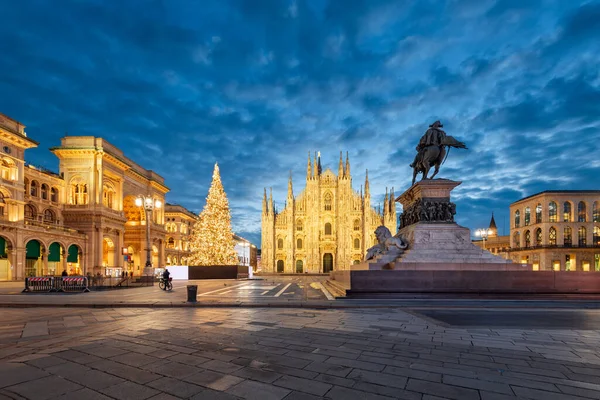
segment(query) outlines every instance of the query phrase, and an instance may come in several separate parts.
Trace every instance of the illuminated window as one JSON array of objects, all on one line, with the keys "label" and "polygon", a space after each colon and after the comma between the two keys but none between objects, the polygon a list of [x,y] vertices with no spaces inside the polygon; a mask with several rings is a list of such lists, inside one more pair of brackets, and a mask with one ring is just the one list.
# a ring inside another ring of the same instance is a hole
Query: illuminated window
[{"label": "illuminated window", "polygon": [[167,248],[173,249],[174,247],[175,249],[175,242],[174,238],[170,237],[167,242]]},{"label": "illuminated window", "polygon": [[72,179],[70,186],[70,196],[69,203],[75,205],[83,205],[88,204],[88,191],[87,184],[83,183],[80,179]]},{"label": "illuminated window", "polygon": [[537,246],[541,246],[542,244],[542,232],[541,228],[538,228],[536,231],[536,241],[535,245]]},{"label": "illuminated window", "polygon": [[579,246],[586,246],[587,242],[586,241],[586,237],[587,231],[585,227],[581,226],[578,230],[578,242]]},{"label": "illuminated window", "polygon": [[113,204],[116,192],[112,187],[108,185],[104,185],[103,188],[103,205],[109,208],[113,208]]},{"label": "illuminated window", "polygon": [[578,205],[578,222],[586,222],[586,206],[585,202],[581,201],[580,201]]},{"label": "illuminated window", "polygon": [[524,226],[528,226],[530,223],[531,212],[530,207],[526,207],[525,209],[524,218]]},{"label": "illuminated window", "polygon": [[516,210],[514,214],[514,226],[515,228],[519,228],[520,226],[520,210]]},{"label": "illuminated window", "polygon": [[359,219],[355,219],[354,222],[353,227],[354,231],[360,231],[360,221]]},{"label": "illuminated window", "polygon": [[552,201],[549,204],[549,222],[557,222],[557,206],[556,202]]},{"label": "illuminated window", "polygon": [[542,206],[541,204],[537,204],[535,212],[536,212],[536,223],[541,223],[542,221]]},{"label": "illuminated window", "polygon": [[600,246],[600,227],[594,227],[593,234],[593,245],[596,246]]},{"label": "illuminated window", "polygon": [[325,235],[331,235],[332,233],[332,227],[330,223],[326,223],[325,226],[324,231]]},{"label": "illuminated window", "polygon": [[551,227],[549,231],[549,245],[552,246],[556,246],[557,244],[557,233],[556,228],[552,227]]},{"label": "illuminated window", "polygon": [[565,247],[571,247],[572,245],[572,231],[571,227],[565,227],[563,231],[563,237],[564,235],[563,243]]},{"label": "illuminated window", "polygon": [[297,241],[297,249],[302,249],[302,244],[303,246],[302,239],[298,238]]},{"label": "illuminated window", "polygon": [[354,240],[354,249],[360,249],[360,239],[356,238]]},{"label": "illuminated window", "polygon": [[600,206],[598,201],[595,201],[593,204],[593,222],[600,222]]},{"label": "illuminated window", "polygon": [[524,234],[524,245],[526,248],[531,247],[531,235],[529,230],[526,230]]},{"label": "illuminated window", "polygon": [[569,202],[564,202],[563,207],[563,222],[571,222],[572,220],[572,214],[571,203]]},{"label": "illuminated window", "polygon": [[181,229],[181,233],[183,234],[187,234],[188,232],[188,227],[186,223],[182,223],[180,229]]},{"label": "illuminated window", "polygon": [[325,195],[324,200],[324,207],[325,211],[331,211],[332,209],[332,197],[331,193],[327,192]]}]

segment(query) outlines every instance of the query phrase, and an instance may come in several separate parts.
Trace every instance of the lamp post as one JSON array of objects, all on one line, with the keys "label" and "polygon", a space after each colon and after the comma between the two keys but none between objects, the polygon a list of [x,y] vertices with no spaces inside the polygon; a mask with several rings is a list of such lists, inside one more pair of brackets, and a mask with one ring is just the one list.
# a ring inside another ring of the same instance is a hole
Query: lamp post
[{"label": "lamp post", "polygon": [[151,214],[154,209],[160,209],[162,205],[161,200],[156,200],[149,196],[140,195],[135,201],[136,206],[140,207],[144,206],[146,221],[146,262],[144,270],[144,274],[147,275],[151,273],[152,266],[151,257],[150,234],[150,226]]},{"label": "lamp post", "polygon": [[475,234],[477,237],[481,237],[483,241],[483,247],[484,251],[486,249],[486,245],[485,242],[488,237],[489,236],[493,234],[493,231],[490,229],[477,229],[475,233]]}]

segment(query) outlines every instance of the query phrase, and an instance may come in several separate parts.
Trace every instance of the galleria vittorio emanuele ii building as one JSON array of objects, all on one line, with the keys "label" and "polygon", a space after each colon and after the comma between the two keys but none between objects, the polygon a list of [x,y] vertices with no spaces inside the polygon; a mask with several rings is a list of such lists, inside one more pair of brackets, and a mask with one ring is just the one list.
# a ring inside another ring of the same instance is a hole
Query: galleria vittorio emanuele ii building
[{"label": "galleria vittorio emanuele ii building", "polygon": [[262,271],[280,273],[326,273],[334,270],[349,269],[351,265],[362,260],[367,249],[376,243],[374,232],[377,227],[383,224],[392,232],[397,232],[396,208],[393,191],[386,195],[382,210],[378,211],[371,207],[370,185],[367,172],[364,184],[364,190],[357,191],[353,189],[348,154],[344,164],[341,152],[337,175],[327,167],[323,172],[320,155],[315,157],[312,163],[309,155],[306,170],[306,187],[300,194],[294,195],[291,176],[288,183],[288,190],[285,208],[280,211],[276,210],[271,193],[268,198],[265,190],[262,208]]}]

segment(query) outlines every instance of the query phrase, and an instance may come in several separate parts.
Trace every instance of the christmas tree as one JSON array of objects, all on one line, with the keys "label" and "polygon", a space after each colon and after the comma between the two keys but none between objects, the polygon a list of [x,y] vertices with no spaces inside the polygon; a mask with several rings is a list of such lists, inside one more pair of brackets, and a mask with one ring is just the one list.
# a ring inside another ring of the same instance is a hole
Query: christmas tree
[{"label": "christmas tree", "polygon": [[189,265],[196,266],[219,265],[237,265],[238,261],[234,246],[233,234],[231,226],[231,217],[227,197],[222,184],[218,165],[215,163],[211,186],[208,193],[205,206],[193,228],[190,240],[190,246],[191,254],[189,260]]}]

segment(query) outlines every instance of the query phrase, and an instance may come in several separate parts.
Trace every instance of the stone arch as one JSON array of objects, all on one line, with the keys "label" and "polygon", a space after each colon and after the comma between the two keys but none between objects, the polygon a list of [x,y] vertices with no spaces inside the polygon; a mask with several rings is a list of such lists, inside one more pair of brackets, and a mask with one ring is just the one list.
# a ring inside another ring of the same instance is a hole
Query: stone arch
[{"label": "stone arch", "polygon": [[35,197],[39,197],[40,193],[40,185],[38,181],[34,179],[34,180],[31,181],[30,186],[30,193],[29,191],[30,196]]},{"label": "stone arch", "polygon": [[10,192],[6,189],[4,187],[0,186],[0,218],[2,218],[6,215],[8,214],[8,208],[5,200],[9,198],[10,198]]},{"label": "stone arch", "polygon": [[572,201],[568,200],[564,202],[563,201],[562,211],[563,215],[562,220],[564,222],[572,222],[574,221],[573,217],[573,213],[574,205]]},{"label": "stone arch", "polygon": [[295,265],[295,272],[298,273],[303,273],[303,264],[304,264],[302,259],[297,259]]},{"label": "stone arch", "polygon": [[82,264],[83,252],[82,247],[77,243],[72,243],[67,247],[67,271],[69,274],[82,275],[84,269]]},{"label": "stone arch", "polygon": [[587,204],[585,201],[581,201],[578,203],[577,210],[577,221],[580,222],[587,222]]},{"label": "stone arch", "polygon": [[27,220],[37,220],[38,210],[36,205],[32,203],[28,203],[24,205],[24,218]]},{"label": "stone arch", "polygon": [[103,184],[102,201],[104,206],[112,209],[116,209],[116,205],[117,201],[116,200],[117,192],[115,184],[109,180],[105,180]]},{"label": "stone arch", "polygon": [[284,271],[284,261],[282,259],[278,259],[276,262],[276,272],[279,273],[283,273]]},{"label": "stone arch", "polygon": [[331,192],[329,190],[325,192],[323,196],[324,210],[327,211],[331,211],[333,208],[333,196]]},{"label": "stone arch", "polygon": [[63,266],[63,262],[66,250],[63,244],[56,240],[51,242],[48,247],[47,259],[48,275],[60,275],[64,270]]},{"label": "stone arch", "polygon": [[44,275],[42,256],[45,252],[45,248],[44,243],[42,240],[35,238],[31,238],[24,241],[25,243],[26,256],[25,275],[27,277],[36,276],[40,276]]},{"label": "stone arch", "polygon": [[57,187],[52,186],[50,190],[50,201],[54,203],[58,203],[60,200],[59,195],[59,191]]},{"label": "stone arch", "polygon": [[11,277],[11,267],[12,265],[11,256],[13,248],[13,241],[6,235],[0,235],[0,281],[9,280]]},{"label": "stone arch", "polygon": [[115,258],[115,245],[113,241],[110,237],[103,237],[102,260],[103,267],[112,266],[114,262]]},{"label": "stone arch", "polygon": [[42,216],[44,224],[45,223],[56,223],[57,221],[57,213],[54,209],[50,208],[46,208],[43,212]]},{"label": "stone arch", "polygon": [[84,178],[79,175],[74,175],[71,179],[68,186],[69,190],[69,204],[76,205],[84,205],[88,204],[89,195],[88,190],[87,182]]}]

